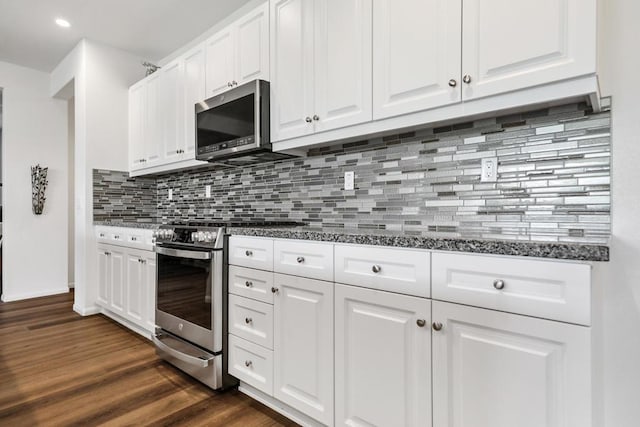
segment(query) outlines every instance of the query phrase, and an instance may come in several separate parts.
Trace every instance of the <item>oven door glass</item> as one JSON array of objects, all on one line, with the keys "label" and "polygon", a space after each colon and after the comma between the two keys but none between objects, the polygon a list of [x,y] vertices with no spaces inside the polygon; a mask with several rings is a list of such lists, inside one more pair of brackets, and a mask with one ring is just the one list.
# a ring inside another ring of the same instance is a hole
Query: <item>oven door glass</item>
[{"label": "oven door glass", "polygon": [[212,302],[211,289],[213,269],[211,260],[202,260],[158,254],[157,264],[158,268],[157,285],[157,309],[171,315],[207,329],[212,330],[212,315],[211,306]]}]

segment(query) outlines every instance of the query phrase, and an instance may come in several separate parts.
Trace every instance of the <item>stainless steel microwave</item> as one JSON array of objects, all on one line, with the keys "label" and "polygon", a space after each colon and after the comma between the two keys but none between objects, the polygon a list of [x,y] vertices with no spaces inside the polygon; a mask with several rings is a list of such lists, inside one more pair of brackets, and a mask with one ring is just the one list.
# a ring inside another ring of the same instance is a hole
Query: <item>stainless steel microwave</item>
[{"label": "stainless steel microwave", "polygon": [[242,165],[293,157],[286,154],[272,152],[272,147],[270,139],[270,109],[269,83],[263,80],[254,80],[196,104],[196,160],[225,163],[231,165]]}]

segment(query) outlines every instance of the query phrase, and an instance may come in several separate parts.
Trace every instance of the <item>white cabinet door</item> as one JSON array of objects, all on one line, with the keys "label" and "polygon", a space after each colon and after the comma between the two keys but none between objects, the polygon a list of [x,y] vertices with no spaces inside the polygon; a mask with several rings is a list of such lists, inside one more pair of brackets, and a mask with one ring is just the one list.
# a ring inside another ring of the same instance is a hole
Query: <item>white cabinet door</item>
[{"label": "white cabinet door", "polygon": [[468,427],[529,427],[552,426],[556,427],[591,426],[590,328],[454,304],[433,301],[433,321],[443,324],[440,331],[433,331],[433,426]]},{"label": "white cabinet door", "polygon": [[464,0],[463,25],[463,74],[470,76],[470,84],[463,84],[463,96],[465,100],[487,96],[588,74],[595,72],[596,18],[596,0],[540,0],[535,2],[524,0]]},{"label": "white cabinet door", "polygon": [[267,1],[253,12],[248,14],[235,23],[235,29],[236,43],[235,50],[235,79],[239,85],[257,79],[269,80],[269,5]]},{"label": "white cabinet door", "polygon": [[315,419],[325,424],[330,424],[333,420],[333,288],[333,283],[279,274],[274,274],[274,285],[278,290],[274,298],[274,397]]},{"label": "white cabinet door", "polygon": [[146,82],[142,82],[133,86],[129,90],[129,166],[130,170],[136,170],[141,168],[144,164],[146,145],[145,139],[146,119]]},{"label": "white cabinet door", "polygon": [[315,104],[314,115],[316,132],[338,128],[365,122],[371,120],[372,116],[372,0],[324,0],[315,2],[314,26],[315,34],[314,59],[315,75]]},{"label": "white cabinet door", "polygon": [[431,425],[431,332],[430,328],[431,312],[431,300],[342,285],[335,285],[335,351],[335,378],[336,426],[406,426],[425,427]]},{"label": "white cabinet door", "polygon": [[206,90],[207,98],[215,95],[229,89],[234,79],[234,32],[232,27],[229,27],[216,34],[206,41]]},{"label": "white cabinet door", "polygon": [[142,256],[143,264],[143,279],[142,283],[143,289],[144,306],[143,317],[143,326],[151,332],[155,332],[156,289],[156,254],[153,252],[145,251]]},{"label": "white cabinet door", "polygon": [[155,166],[161,161],[161,154],[163,150],[163,133],[164,107],[161,101],[161,79],[162,73],[158,71],[149,77],[146,82],[145,124],[145,150],[144,161],[142,165],[145,168]]},{"label": "white cabinet door", "polygon": [[276,141],[301,136],[313,133],[314,129],[312,118],[314,106],[313,81],[313,51],[314,45],[313,16],[314,2],[307,0],[275,0],[271,3],[271,26],[270,30],[271,48],[271,140]]},{"label": "white cabinet door", "polygon": [[126,279],[125,272],[125,256],[124,251],[116,247],[112,247],[108,250],[109,254],[109,265],[110,269],[109,273],[110,279],[109,294],[110,292],[109,309],[113,312],[121,316],[125,317],[125,300],[126,296],[125,283]]},{"label": "white cabinet door", "polygon": [[126,280],[125,313],[127,318],[137,324],[141,325],[145,324],[143,320],[145,307],[145,300],[146,296],[144,293],[144,271],[141,257],[138,255],[137,251],[129,251],[125,254],[126,264]]},{"label": "white cabinet door", "polygon": [[196,136],[195,131],[196,127],[195,104],[206,99],[205,74],[205,49],[203,43],[189,52],[184,57],[183,72],[184,102],[183,106],[184,140],[183,146],[181,147],[184,151],[184,158],[191,159],[195,159],[195,150]]},{"label": "white cabinet door", "polygon": [[[374,0],[373,11],[373,119],[379,119],[442,106],[460,101],[461,45],[461,0]],[[457,81],[453,87],[448,84],[451,79]]]},{"label": "white cabinet door", "polygon": [[98,245],[97,257],[98,275],[97,279],[98,281],[98,286],[97,303],[105,308],[109,308],[110,294],[109,290],[110,286],[110,264],[109,251],[108,247],[102,245]]},{"label": "white cabinet door", "polygon": [[183,127],[183,120],[182,107],[183,105],[182,60],[177,60],[164,67],[161,71],[160,87],[161,93],[160,99],[163,119],[161,123],[163,147],[162,159],[163,163],[168,163],[181,160],[184,134]]}]

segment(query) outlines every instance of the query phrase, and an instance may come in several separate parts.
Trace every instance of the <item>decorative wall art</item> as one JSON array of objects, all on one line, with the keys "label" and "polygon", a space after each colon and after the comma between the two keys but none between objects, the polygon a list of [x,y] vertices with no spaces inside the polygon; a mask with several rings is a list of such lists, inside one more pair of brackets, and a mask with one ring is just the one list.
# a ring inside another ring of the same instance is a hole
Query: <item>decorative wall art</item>
[{"label": "decorative wall art", "polygon": [[46,200],[45,193],[48,182],[47,177],[48,167],[42,168],[39,164],[31,167],[32,198],[32,209],[34,214],[38,215],[42,214],[45,200]]}]

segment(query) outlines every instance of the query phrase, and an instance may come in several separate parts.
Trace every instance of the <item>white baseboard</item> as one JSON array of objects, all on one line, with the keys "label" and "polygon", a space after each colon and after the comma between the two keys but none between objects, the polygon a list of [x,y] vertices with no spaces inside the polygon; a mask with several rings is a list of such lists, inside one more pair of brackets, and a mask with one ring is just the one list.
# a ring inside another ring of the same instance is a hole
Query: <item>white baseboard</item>
[{"label": "white baseboard", "polygon": [[74,303],[73,308],[74,311],[82,316],[88,316],[97,314],[101,312],[101,308],[97,306],[81,307],[80,307],[75,304]]},{"label": "white baseboard", "polygon": [[47,296],[62,294],[68,293],[69,289],[65,287],[61,289],[54,289],[43,291],[30,293],[18,294],[10,294],[2,293],[2,302],[9,302],[29,299]]},{"label": "white baseboard", "polygon": [[108,310],[104,308],[100,308],[99,312],[109,318],[119,323],[124,326],[151,341],[152,332],[141,327]]},{"label": "white baseboard", "polygon": [[68,288],[73,289],[75,288],[75,282],[71,282],[68,284]]},{"label": "white baseboard", "polygon": [[318,427],[322,427],[324,425],[295,409],[259,390],[241,381],[238,390],[243,393],[295,422],[303,426]]}]

